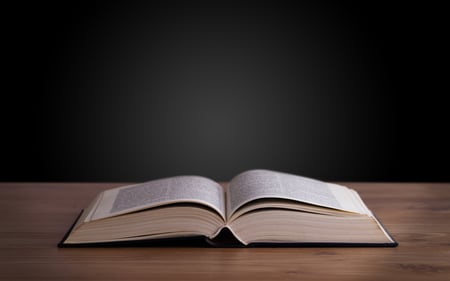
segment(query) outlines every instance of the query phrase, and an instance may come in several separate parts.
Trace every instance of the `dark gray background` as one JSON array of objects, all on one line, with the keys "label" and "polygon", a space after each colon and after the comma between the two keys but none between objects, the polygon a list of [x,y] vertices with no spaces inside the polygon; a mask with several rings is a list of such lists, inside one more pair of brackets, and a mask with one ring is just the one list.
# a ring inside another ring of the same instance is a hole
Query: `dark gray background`
[{"label": "dark gray background", "polygon": [[159,1],[126,3],[69,1],[63,3],[27,4],[11,6],[4,10],[10,15],[4,22],[8,51],[3,54],[9,62],[2,97],[1,181],[141,181],[182,174],[197,174],[225,181],[245,169],[266,168],[329,180],[404,181],[450,181],[448,137],[444,136],[448,128],[448,112],[442,96],[449,90],[441,87],[445,78],[440,70],[443,29],[442,7],[405,5],[401,3],[317,2],[294,4],[277,1]]}]

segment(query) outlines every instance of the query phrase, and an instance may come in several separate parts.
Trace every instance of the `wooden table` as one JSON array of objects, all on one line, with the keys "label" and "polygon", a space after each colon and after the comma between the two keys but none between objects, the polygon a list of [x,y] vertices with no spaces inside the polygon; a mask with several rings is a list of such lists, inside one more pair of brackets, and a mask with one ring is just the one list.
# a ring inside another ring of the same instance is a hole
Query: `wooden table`
[{"label": "wooden table", "polygon": [[56,248],[57,244],[82,208],[86,206],[100,190],[114,187],[121,184],[53,183],[0,183],[0,280],[166,280],[170,279],[189,280],[404,280],[450,280],[450,183],[440,184],[414,183],[354,183],[344,184],[357,190],[367,204],[376,214],[400,244],[397,248],[188,248]]}]

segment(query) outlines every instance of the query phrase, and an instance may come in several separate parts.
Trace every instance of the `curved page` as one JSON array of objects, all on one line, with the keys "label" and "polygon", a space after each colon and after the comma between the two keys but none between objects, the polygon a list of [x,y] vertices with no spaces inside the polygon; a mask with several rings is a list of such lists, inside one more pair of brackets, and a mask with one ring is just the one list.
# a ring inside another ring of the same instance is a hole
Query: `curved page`
[{"label": "curved page", "polygon": [[92,212],[88,216],[86,221],[90,221],[137,211],[173,203],[198,203],[210,207],[219,213],[222,218],[225,218],[224,193],[222,187],[217,183],[207,178],[196,176],[179,176],[170,178],[156,180],[134,185],[121,187],[107,190],[102,193],[98,202]]},{"label": "curved page", "polygon": [[229,186],[227,196],[227,203],[228,219],[240,207],[251,201],[266,198],[276,198],[293,200],[324,207],[340,210],[358,213],[368,214],[361,200],[355,197],[354,192],[346,187],[295,175],[265,170],[251,170],[242,173],[232,179]]}]

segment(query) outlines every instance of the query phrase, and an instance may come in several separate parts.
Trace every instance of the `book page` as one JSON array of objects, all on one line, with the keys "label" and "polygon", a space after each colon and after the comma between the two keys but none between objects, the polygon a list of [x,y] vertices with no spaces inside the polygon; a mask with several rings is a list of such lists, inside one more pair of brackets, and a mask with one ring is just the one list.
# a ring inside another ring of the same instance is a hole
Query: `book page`
[{"label": "book page", "polygon": [[179,176],[170,178],[156,180],[134,185],[121,187],[107,190],[102,193],[96,208],[89,217],[89,221],[122,214],[174,203],[197,203],[205,205],[214,209],[224,218],[225,216],[225,205],[224,192],[221,186],[217,183],[207,178],[196,176]]},{"label": "book page", "polygon": [[339,185],[328,183],[313,179],[284,173],[265,170],[252,170],[240,174],[231,180],[227,195],[227,204],[228,218],[240,207],[253,200],[265,198],[276,198],[293,200],[335,209],[361,213],[365,212],[352,200],[353,196],[350,189]]}]

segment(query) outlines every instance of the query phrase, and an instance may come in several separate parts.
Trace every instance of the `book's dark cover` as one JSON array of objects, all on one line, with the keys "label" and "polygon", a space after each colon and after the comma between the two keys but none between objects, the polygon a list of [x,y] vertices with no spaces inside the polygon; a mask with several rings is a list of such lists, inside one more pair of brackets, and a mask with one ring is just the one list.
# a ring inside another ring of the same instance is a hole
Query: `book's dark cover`
[{"label": "book's dark cover", "polygon": [[394,247],[398,246],[398,243],[386,229],[381,225],[388,235],[395,242],[389,243],[353,243],[331,242],[323,242],[319,243],[315,242],[277,243],[268,242],[262,243],[252,243],[245,245],[239,242],[229,230],[225,228],[213,239],[202,236],[197,236],[181,237],[157,239],[136,240],[124,241],[103,242],[89,243],[80,243],[74,244],[65,242],[84,211],[82,209],[80,213],[77,217],[72,225],[62,239],[57,245],[60,248],[98,247],[217,247],[222,248],[257,247]]}]

